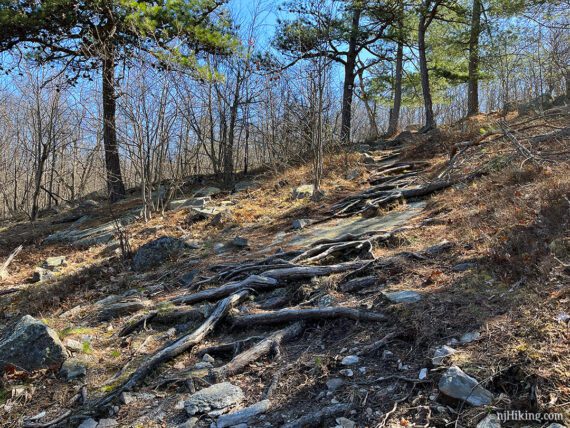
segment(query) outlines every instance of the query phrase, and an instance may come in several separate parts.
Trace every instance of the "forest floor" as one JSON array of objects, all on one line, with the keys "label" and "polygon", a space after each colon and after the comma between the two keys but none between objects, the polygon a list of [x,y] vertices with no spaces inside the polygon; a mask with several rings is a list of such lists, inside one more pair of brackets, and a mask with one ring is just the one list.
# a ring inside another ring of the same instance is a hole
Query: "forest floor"
[{"label": "forest floor", "polygon": [[[224,207],[223,216],[198,220],[189,207],[168,211],[145,222],[140,219],[118,229],[134,253],[145,244],[167,235],[193,245],[151,270],[136,271],[114,242],[83,246],[45,239],[57,232],[96,227],[131,212],[142,203],[136,195],[110,208],[87,205],[42,218],[37,222],[6,223],[0,230],[0,261],[21,244],[24,248],[8,268],[10,274],[0,285],[0,323],[8,330],[24,315],[32,315],[56,331],[74,359],[87,368],[85,376],[69,381],[56,370],[6,370],[0,381],[0,426],[46,426],[63,414],[61,426],[77,426],[90,416],[102,426],[152,427],[223,425],[217,414],[189,416],[182,405],[196,391],[225,379],[245,391],[241,408],[268,399],[268,409],[248,421],[248,426],[474,427],[488,416],[511,410],[558,414],[570,422],[570,143],[566,130],[570,117],[567,111],[552,111],[540,116],[502,118],[485,114],[427,135],[404,133],[391,142],[377,141],[347,154],[326,155],[323,198],[291,198],[292,188],[311,182],[310,164],[292,167],[283,172],[250,177],[253,186],[238,193],[222,192],[212,196],[211,207]],[[113,395],[163,348],[195,331],[228,294],[200,298],[205,292],[233,281],[244,281],[245,294],[198,344],[158,363],[121,397]],[[452,399],[441,391],[440,381],[450,366],[458,366],[494,395],[486,406],[469,406],[466,399]],[[65,262],[49,280],[31,284],[29,278],[48,257],[65,256]],[[323,310],[316,318],[302,321],[298,311],[286,320],[273,319],[282,309]],[[258,344],[277,331],[294,328],[299,330],[279,343],[275,335],[265,351]],[[315,267],[334,266],[337,272],[300,274],[283,270]],[[436,363],[432,358],[436,349],[447,344],[456,351]],[[261,288],[250,275],[279,279],[276,286]],[[506,421],[501,426],[549,426],[550,422]],[[357,321],[339,311],[325,314],[327,308],[358,309]],[[292,230],[293,220],[312,219],[302,230]],[[187,187],[187,194],[216,182]],[[307,415],[316,417],[312,422],[295,421]],[[81,224],[58,222],[83,217]],[[263,321],[249,315],[267,315]],[[316,413],[326,408],[329,416]]]}]

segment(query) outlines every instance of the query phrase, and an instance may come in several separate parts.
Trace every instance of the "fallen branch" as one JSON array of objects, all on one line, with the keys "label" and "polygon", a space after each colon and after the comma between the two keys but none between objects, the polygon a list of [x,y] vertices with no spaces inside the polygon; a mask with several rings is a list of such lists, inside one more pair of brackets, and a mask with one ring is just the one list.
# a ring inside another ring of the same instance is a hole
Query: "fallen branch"
[{"label": "fallen branch", "polygon": [[377,322],[386,320],[386,316],[381,313],[344,307],[327,307],[323,308],[285,309],[277,311],[265,312],[232,317],[232,324],[234,328],[238,327],[242,328],[254,325],[264,325],[303,320],[319,320],[328,319],[345,318],[357,321],[368,321]]},{"label": "fallen branch", "polygon": [[23,423],[23,427],[26,428],[47,428],[60,423],[62,422],[71,416],[72,412],[71,410],[68,410],[58,417],[44,423],[28,421],[25,420]]},{"label": "fallen branch", "polygon": [[232,307],[247,296],[248,290],[243,290],[226,298],[218,303],[215,309],[205,322],[195,331],[180,338],[173,343],[163,348],[148,359],[120,386],[105,396],[96,405],[96,409],[108,404],[123,392],[131,390],[141,382],[153,371],[163,363],[168,361],[183,353],[202,341],[227,314]]},{"label": "fallen branch", "polygon": [[7,269],[10,264],[18,254],[22,251],[23,247],[24,246],[20,245],[11,253],[3,264],[0,268],[0,279],[3,279],[8,276],[8,272]]}]

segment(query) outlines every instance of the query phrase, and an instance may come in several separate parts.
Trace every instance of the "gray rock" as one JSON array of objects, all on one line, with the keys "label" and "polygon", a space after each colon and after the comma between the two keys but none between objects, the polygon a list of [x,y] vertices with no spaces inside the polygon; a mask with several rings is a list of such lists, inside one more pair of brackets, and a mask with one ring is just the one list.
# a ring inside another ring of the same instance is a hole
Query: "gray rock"
[{"label": "gray rock", "polygon": [[208,187],[204,187],[200,189],[193,194],[194,198],[203,197],[210,197],[215,196],[221,193],[221,189],[217,187],[209,186]]},{"label": "gray rock", "polygon": [[115,303],[105,307],[100,311],[99,316],[99,320],[106,321],[123,316],[128,315],[143,309],[146,307],[146,302],[136,299],[131,301]]},{"label": "gray rock", "polygon": [[344,417],[338,417],[340,418],[336,418],[336,423],[338,424],[337,426],[341,428],[354,428],[356,427],[356,423],[353,421]]},{"label": "gray rock", "polygon": [[344,357],[341,362],[342,365],[352,365],[357,364],[360,360],[358,356],[354,355],[350,355],[345,357]]},{"label": "gray rock", "polygon": [[189,416],[214,410],[224,409],[230,406],[241,403],[244,399],[244,394],[241,388],[226,382],[216,384],[192,394],[185,402],[185,409]]},{"label": "gray rock", "polygon": [[98,424],[97,421],[91,418],[88,418],[81,423],[78,428],[96,428]]},{"label": "gray rock", "polygon": [[133,260],[133,270],[140,272],[152,269],[161,265],[165,262],[191,247],[183,240],[171,237],[161,237],[140,247]]},{"label": "gray rock", "polygon": [[157,397],[153,394],[147,393],[140,393],[124,392],[122,393],[121,394],[120,399],[123,404],[128,405],[134,402],[141,401],[149,401],[154,399]]},{"label": "gray rock", "polygon": [[477,424],[477,428],[501,428],[501,424],[499,418],[494,414],[489,414],[482,420]]},{"label": "gray rock", "polygon": [[442,365],[445,358],[457,352],[456,350],[446,345],[444,345],[435,349],[432,359],[432,363],[434,366],[438,366]]},{"label": "gray rock", "polygon": [[353,377],[354,373],[352,369],[343,369],[339,371],[340,374],[347,377]]},{"label": "gray rock", "polygon": [[176,200],[169,203],[168,208],[170,210],[178,210],[184,208],[205,208],[207,204],[211,201],[211,197],[200,197],[196,198],[193,198]]},{"label": "gray rock", "polygon": [[202,361],[207,362],[211,364],[214,364],[215,360],[212,356],[206,353],[206,354],[203,355],[202,360]]},{"label": "gray rock", "polygon": [[185,274],[179,279],[179,283],[183,286],[186,287],[190,286],[193,282],[196,276],[199,272],[198,270],[193,270]]},{"label": "gray rock", "polygon": [[373,164],[376,162],[374,158],[374,157],[367,153],[362,153],[361,156],[361,162],[367,164]]},{"label": "gray rock", "polygon": [[264,400],[259,402],[240,410],[224,415],[220,416],[215,424],[212,424],[213,427],[218,428],[224,428],[234,426],[242,423],[246,423],[252,418],[264,413],[269,409],[271,404],[269,400]]},{"label": "gray rock", "polygon": [[45,260],[42,264],[42,267],[49,270],[55,270],[58,268],[66,265],[66,257],[64,256],[58,256],[56,257],[50,257]]},{"label": "gray rock", "polygon": [[0,340],[0,372],[4,371],[6,367],[12,365],[20,369],[28,371],[33,371],[39,369],[60,367],[66,359],[68,355],[66,350],[59,338],[56,332],[40,321],[26,314],[5,337]]},{"label": "gray rock", "polygon": [[31,279],[31,282],[35,283],[42,282],[46,281],[55,277],[55,274],[51,271],[47,269],[43,268],[36,268]]},{"label": "gray rock", "polygon": [[344,381],[340,378],[330,378],[326,383],[327,389],[330,391],[335,391],[339,388],[344,384]]},{"label": "gray rock", "polygon": [[352,169],[347,172],[345,176],[346,179],[351,181],[356,179],[360,177],[361,174],[359,170],[357,169]]},{"label": "gray rock", "polygon": [[457,272],[463,272],[468,270],[473,269],[477,267],[477,265],[476,263],[468,262],[463,262],[465,263],[460,263],[455,265],[452,267],[452,271]]},{"label": "gray rock", "polygon": [[314,185],[310,185],[306,184],[308,185],[302,185],[297,187],[293,189],[292,194],[292,199],[300,199],[309,198],[313,196],[314,192]]},{"label": "gray rock", "polygon": [[245,248],[249,246],[248,239],[240,236],[236,236],[232,241],[232,245],[239,248]]},{"label": "gray rock", "polygon": [[215,243],[213,247],[214,252],[217,254],[221,254],[228,251],[229,250],[225,243]]},{"label": "gray rock", "polygon": [[64,342],[65,347],[71,351],[80,352],[83,350],[83,344],[80,342],[76,340],[72,339],[66,339]]},{"label": "gray rock", "polygon": [[87,371],[85,364],[81,361],[74,358],[72,358],[65,361],[62,366],[60,370],[60,375],[65,378],[69,381],[83,377],[86,375]]},{"label": "gray rock", "polygon": [[252,181],[244,180],[235,184],[235,185],[232,191],[236,193],[246,191],[253,188],[257,187],[257,184]]},{"label": "gray rock", "polygon": [[472,331],[474,332],[469,332],[464,334],[460,337],[459,342],[462,344],[466,344],[479,340],[479,339],[481,335],[478,331]]},{"label": "gray rock", "polygon": [[402,290],[404,291],[387,292],[383,292],[384,296],[393,303],[414,303],[419,302],[422,298],[421,294],[414,291],[408,290]]},{"label": "gray rock", "polygon": [[449,397],[459,400],[464,401],[473,406],[482,406],[491,404],[494,398],[492,393],[481,386],[477,380],[463,372],[458,366],[451,366],[443,375],[438,385],[441,393]]},{"label": "gray rock", "polygon": [[566,426],[556,423],[553,423],[551,424],[547,427],[545,428],[566,428]]},{"label": "gray rock", "polygon": [[205,361],[200,361],[202,362],[199,362],[194,365],[194,369],[199,370],[204,369],[208,369],[213,368],[213,364],[209,362]]},{"label": "gray rock", "polygon": [[103,419],[99,420],[98,425],[97,423],[97,428],[112,428],[120,425],[118,423],[115,419],[106,418],[108,419]]},{"label": "gray rock", "polygon": [[178,425],[178,428],[194,428],[197,424],[199,421],[200,420],[196,417],[192,417],[185,422],[181,424]]},{"label": "gray rock", "polygon": [[427,255],[433,257],[439,255],[448,251],[452,248],[453,248],[453,244],[446,240],[444,240],[439,243],[435,245],[429,247],[423,252]]},{"label": "gray rock", "polygon": [[312,220],[308,219],[297,219],[292,222],[292,228],[295,230],[299,230],[303,229],[308,226],[312,223]]}]

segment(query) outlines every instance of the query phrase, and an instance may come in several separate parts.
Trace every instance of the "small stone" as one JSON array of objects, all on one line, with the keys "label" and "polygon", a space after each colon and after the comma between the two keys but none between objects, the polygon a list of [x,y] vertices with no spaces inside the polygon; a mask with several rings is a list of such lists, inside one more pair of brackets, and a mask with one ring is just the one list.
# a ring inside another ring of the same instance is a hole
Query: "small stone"
[{"label": "small stone", "polygon": [[419,373],[418,378],[419,380],[423,380],[427,378],[428,373],[428,369],[426,368],[422,368]]},{"label": "small stone", "polygon": [[422,298],[421,294],[414,291],[408,290],[402,290],[404,291],[387,292],[383,292],[384,296],[393,303],[414,303],[419,302]]},{"label": "small stone", "polygon": [[214,364],[215,360],[212,356],[206,353],[206,354],[203,355],[202,360],[202,361],[207,362],[211,364]]},{"label": "small stone", "polygon": [[458,366],[452,366],[444,373],[439,383],[439,388],[440,392],[447,396],[455,399],[464,401],[473,406],[482,406],[491,404],[494,398],[492,393],[481,386],[476,379],[466,374]]},{"label": "small stone", "polygon": [[89,418],[85,420],[77,427],[80,428],[96,428],[98,424],[97,421],[91,418]]},{"label": "small stone", "polygon": [[390,360],[394,359],[394,355],[392,351],[388,350],[384,350],[383,353],[382,358],[385,360]]},{"label": "small stone", "polygon": [[57,257],[50,257],[45,260],[42,265],[43,268],[53,271],[62,266],[65,266],[66,262],[66,257],[64,256],[59,256]]},{"label": "small stone", "polygon": [[364,375],[364,373],[365,375],[367,371],[366,367],[360,367],[359,370],[360,373]]},{"label": "small stone", "polygon": [[210,197],[215,196],[221,193],[221,189],[217,187],[211,186],[207,187],[204,187],[196,191],[193,196],[194,198],[205,197]]},{"label": "small stone", "polygon": [[347,377],[353,377],[354,374],[352,370],[350,369],[343,369],[339,371],[340,374]]},{"label": "small stone", "polygon": [[480,338],[481,334],[477,331],[473,331],[475,332],[469,332],[464,334],[460,337],[459,342],[462,344],[467,344],[476,341]]},{"label": "small stone", "polygon": [[446,345],[444,345],[435,349],[434,354],[432,358],[432,363],[434,366],[438,366],[442,365],[445,358],[457,352],[456,350]]},{"label": "small stone", "polygon": [[65,361],[62,366],[60,371],[61,376],[65,378],[69,381],[80,378],[85,376],[87,372],[85,364],[81,361],[77,359],[72,358]]},{"label": "small stone", "polygon": [[227,246],[223,243],[215,243],[213,247],[214,252],[217,254],[221,254],[227,251],[228,250]]},{"label": "small stone", "polygon": [[149,401],[154,399],[157,397],[153,394],[149,393],[139,393],[123,392],[120,397],[122,403],[126,405],[128,405],[134,402],[143,401]]},{"label": "small stone", "polygon": [[76,340],[72,339],[66,339],[64,342],[65,347],[72,351],[77,352],[81,352],[83,349],[83,344],[80,342]]},{"label": "small stone", "polygon": [[326,383],[327,389],[330,391],[335,391],[339,388],[344,384],[344,381],[340,378],[330,378]]},{"label": "small stone", "polygon": [[115,419],[102,419],[98,421],[97,428],[112,428],[118,426],[120,426],[119,425]]},{"label": "small stone", "polygon": [[236,236],[232,241],[232,244],[236,247],[241,248],[245,248],[249,246],[248,241],[249,240],[245,238],[240,236]]},{"label": "small stone", "polygon": [[195,364],[194,367],[197,370],[208,369],[213,368],[213,364],[209,362],[203,361]]},{"label": "small stone", "polygon": [[338,417],[340,418],[336,418],[336,422],[340,428],[354,428],[356,427],[356,423],[353,421],[344,417]]},{"label": "small stone", "polygon": [[185,422],[181,424],[178,425],[178,428],[194,428],[197,424],[199,421],[200,420],[196,417],[192,417]]},{"label": "small stone", "polygon": [[331,400],[331,404],[337,404],[339,403],[338,399],[334,398],[332,399]]},{"label": "small stone", "polygon": [[341,362],[342,365],[352,365],[357,364],[360,360],[358,356],[354,355],[350,355],[345,357],[344,357]]},{"label": "small stone", "polygon": [[501,424],[499,419],[497,415],[491,414],[489,415],[488,415],[482,420],[477,424],[477,428],[501,428]]},{"label": "small stone", "polygon": [[346,179],[351,181],[356,179],[360,177],[360,171],[357,169],[352,169],[347,172],[345,176]]},{"label": "small stone", "polygon": [[292,228],[295,230],[299,230],[303,229],[308,226],[312,223],[312,220],[308,219],[297,219],[292,222]]},{"label": "small stone", "polygon": [[51,271],[47,269],[41,268],[36,268],[32,276],[31,281],[31,282],[35,283],[42,282],[55,278],[55,274]]},{"label": "small stone", "polygon": [[314,192],[314,186],[312,185],[302,185],[293,189],[292,194],[292,199],[300,199],[309,198],[313,196]]}]

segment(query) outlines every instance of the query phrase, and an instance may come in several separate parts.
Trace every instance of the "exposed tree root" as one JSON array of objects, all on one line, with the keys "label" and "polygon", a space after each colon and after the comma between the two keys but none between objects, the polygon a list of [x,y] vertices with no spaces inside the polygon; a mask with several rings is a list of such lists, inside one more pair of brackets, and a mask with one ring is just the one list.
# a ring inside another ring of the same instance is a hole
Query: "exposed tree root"
[{"label": "exposed tree root", "polygon": [[257,325],[265,325],[304,320],[318,320],[344,318],[351,319],[357,321],[370,321],[377,322],[386,320],[386,316],[381,313],[344,307],[328,307],[324,308],[286,309],[275,311],[251,314],[232,317],[232,321],[233,327],[238,327],[242,328]]},{"label": "exposed tree root", "polygon": [[102,398],[96,403],[95,407],[100,408],[108,404],[124,391],[131,390],[141,382],[154,370],[163,363],[168,361],[181,354],[202,341],[227,314],[232,307],[247,296],[248,290],[243,290],[230,296],[219,302],[213,312],[203,324],[193,332],[182,337],[171,344],[163,348],[148,359],[120,386]]},{"label": "exposed tree root", "polygon": [[289,326],[272,334],[249,349],[239,354],[226,364],[211,371],[216,380],[220,380],[240,372],[244,368],[251,363],[258,360],[272,352],[276,352],[281,344],[291,340],[301,334],[304,329],[304,324],[301,322],[297,322]]},{"label": "exposed tree root", "polygon": [[333,417],[345,413],[351,409],[351,405],[347,404],[337,404],[328,406],[318,411],[302,417],[296,420],[286,424],[281,428],[299,428],[314,427],[321,426],[326,418]]}]

